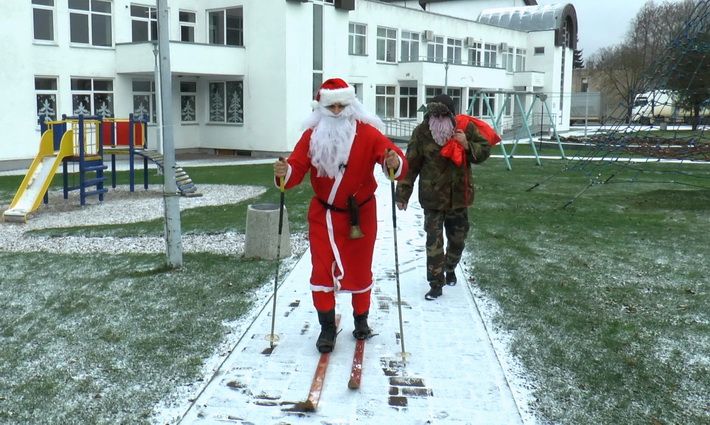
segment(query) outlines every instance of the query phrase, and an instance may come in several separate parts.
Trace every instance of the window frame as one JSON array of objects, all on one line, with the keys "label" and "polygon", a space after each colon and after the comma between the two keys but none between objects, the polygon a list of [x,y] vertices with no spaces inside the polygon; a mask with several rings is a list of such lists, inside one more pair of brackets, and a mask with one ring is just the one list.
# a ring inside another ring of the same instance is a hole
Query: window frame
[{"label": "window frame", "polygon": [[450,38],[446,37],[446,62],[453,64],[462,64],[463,41],[462,39]]},{"label": "window frame", "polygon": [[[419,61],[419,48],[421,36],[421,33],[417,32],[402,30],[400,34],[400,62],[415,62]],[[406,51],[406,57],[404,56]]]},{"label": "window frame", "polygon": [[[157,25],[158,21],[157,16],[158,11],[156,6],[143,5],[132,3],[129,6],[131,21],[131,30],[132,42],[156,41],[158,38],[158,29]],[[146,29],[147,39],[135,39],[134,26],[136,22],[143,23],[148,27]],[[147,17],[133,15],[133,7],[147,9]]]},{"label": "window frame", "polygon": [[[362,56],[367,56],[367,24],[356,22],[349,22],[348,29],[348,51],[349,55]],[[360,45],[356,41],[361,41],[362,45],[361,49],[356,48]],[[361,28],[363,31],[361,34],[356,31]]]},{"label": "window frame", "polygon": [[[243,6],[236,6],[209,10],[206,12],[207,26],[207,31],[208,35],[207,40],[208,44],[238,47],[244,47],[244,10]],[[229,43],[230,38],[230,29],[228,15],[228,12],[233,10],[239,10],[238,19],[238,25],[231,29],[236,35],[236,43]],[[212,22],[212,16],[215,14],[221,14],[221,24],[215,29]],[[213,33],[221,29],[220,40],[222,41],[218,42],[213,38],[217,35]]]},{"label": "window frame", "polygon": [[[394,119],[396,110],[396,85],[375,85],[375,96],[376,114],[382,119]],[[384,108],[384,114],[380,114]]]},{"label": "window frame", "polygon": [[472,46],[468,48],[468,64],[472,66],[482,66],[482,59],[483,55],[482,44],[481,42],[474,42]]},{"label": "window frame", "polygon": [[[444,61],[445,46],[444,43],[444,37],[435,35],[432,40],[427,43],[427,61],[430,62],[443,63]],[[437,56],[438,50],[440,50],[440,56]]]},{"label": "window frame", "polygon": [[520,48],[516,48],[515,51],[515,58],[516,56],[515,65],[515,72],[522,72],[526,71],[526,59],[527,49]]},{"label": "window frame", "polygon": [[496,44],[488,43],[484,43],[483,48],[483,67],[489,67],[493,68],[497,67],[497,48]]},{"label": "window frame", "polygon": [[[38,123],[41,116],[45,117],[44,121],[56,121],[58,116],[59,93],[58,76],[53,76],[35,75],[34,79],[36,107],[36,114]],[[52,99],[53,105],[53,113],[45,114],[40,114],[40,104],[44,103],[44,106],[50,106],[43,102],[42,103],[43,97],[48,97]],[[53,80],[53,87],[47,88],[38,88],[38,80]]]},{"label": "window frame", "polygon": [[[180,29],[180,38],[181,42],[187,42],[194,43],[195,39],[197,19],[197,12],[195,11],[180,9],[178,12],[179,23]],[[185,40],[184,37],[183,30],[186,28],[191,29],[191,40]],[[192,15],[193,21],[187,21],[182,19],[182,14],[188,14]]]},{"label": "window frame", "polygon": [[[82,114],[92,116],[115,117],[115,112],[114,79],[101,77],[84,77],[72,76],[70,79],[70,90],[72,102],[72,115],[78,115]],[[101,97],[105,97],[109,102],[109,114],[101,113],[97,110],[98,101]],[[87,113],[77,109],[76,100],[80,97],[84,97],[89,103],[89,107]],[[108,83],[109,89],[98,87],[100,83]],[[88,89],[80,86],[88,83]]]},{"label": "window frame", "polygon": [[[208,82],[208,124],[227,125],[244,125],[244,97],[243,80],[214,80]],[[213,114],[213,107],[212,100],[213,91],[216,95],[216,86],[218,86],[221,85],[221,98],[224,103],[223,118],[220,120],[215,119],[216,115]],[[234,105],[226,106],[229,101],[230,101],[228,89],[230,84],[234,85],[235,89],[238,89],[239,109],[235,111],[237,115],[233,116],[234,120],[230,120],[229,110]]]},{"label": "window frame", "polygon": [[[417,119],[418,99],[418,90],[416,86],[399,86],[399,117],[406,119]],[[403,107],[405,112],[403,115]]]},{"label": "window frame", "polygon": [[[198,86],[197,81],[190,80],[190,81],[179,81],[180,97],[180,120],[181,124],[194,124],[198,123],[198,109],[197,104]],[[192,107],[194,108],[192,112],[192,119],[186,119],[187,115],[185,110],[186,102],[192,100]],[[192,87],[188,87],[188,85],[194,85],[194,90]]]},{"label": "window frame", "polygon": [[[136,110],[136,97],[140,96],[148,98],[148,109],[147,107],[148,122],[154,124],[157,122],[157,103],[155,83],[153,79],[137,78],[133,78],[131,82],[132,110],[135,118],[141,120],[145,114],[141,114],[140,111]],[[136,83],[149,84],[149,89],[147,90],[136,89]]]},{"label": "window frame", "polygon": [[[114,46],[113,25],[113,2],[110,0],[87,0],[88,9],[78,8],[76,6],[72,7],[72,1],[81,1],[79,0],[69,0],[68,5],[69,25],[69,36],[71,45],[90,46],[100,48],[111,48]],[[100,28],[100,24],[95,23],[98,17],[108,17],[107,34],[108,44],[96,44],[96,27]],[[75,36],[73,29],[85,30],[87,41],[77,41],[71,38]],[[94,6],[99,4],[108,6],[108,12],[101,10],[95,10]],[[75,21],[74,18],[85,17],[85,21]],[[77,25],[86,25],[86,28],[76,28]]]},{"label": "window frame", "polygon": [[[37,43],[56,44],[56,5],[55,0],[32,0],[32,7],[33,37],[33,41]],[[51,38],[37,38],[37,11],[48,11],[50,15],[49,18],[51,26],[48,36]],[[34,1],[43,2],[51,2],[51,5],[36,3]]]},{"label": "window frame", "polygon": [[[397,63],[397,29],[395,28],[381,26],[377,26],[376,42],[377,48],[376,60],[379,62],[390,63]],[[384,35],[380,35],[380,30],[384,30]]]}]

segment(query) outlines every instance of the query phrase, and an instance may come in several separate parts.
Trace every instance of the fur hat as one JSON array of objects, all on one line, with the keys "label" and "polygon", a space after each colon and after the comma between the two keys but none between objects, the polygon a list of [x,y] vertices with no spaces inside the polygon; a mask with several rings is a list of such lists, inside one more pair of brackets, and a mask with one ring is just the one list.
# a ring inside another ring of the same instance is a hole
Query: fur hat
[{"label": "fur hat", "polygon": [[326,107],[338,103],[343,105],[347,105],[351,103],[355,100],[355,89],[343,80],[339,78],[331,78],[322,83],[322,84],[315,96],[313,107],[320,105]]},{"label": "fur hat", "polygon": [[428,114],[433,115],[446,115],[447,113],[452,116],[456,115],[455,107],[453,99],[449,96],[445,94],[441,94],[434,97],[429,105],[428,104],[427,110]]}]

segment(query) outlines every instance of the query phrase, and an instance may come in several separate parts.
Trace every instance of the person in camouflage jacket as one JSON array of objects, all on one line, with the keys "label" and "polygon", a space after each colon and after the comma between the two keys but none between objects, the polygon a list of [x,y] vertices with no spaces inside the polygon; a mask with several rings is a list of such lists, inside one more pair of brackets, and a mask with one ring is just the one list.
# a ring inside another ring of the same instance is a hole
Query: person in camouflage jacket
[{"label": "person in camouflage jacket", "polygon": [[[430,287],[424,298],[432,300],[442,295],[444,284],[456,285],[456,276],[454,270],[460,260],[469,228],[468,207],[473,203],[474,189],[470,163],[483,163],[490,155],[490,146],[487,140],[480,135],[475,125],[469,123],[464,130],[456,130],[455,111],[453,100],[448,96],[443,94],[435,97],[428,106],[424,121],[415,128],[407,147],[406,157],[410,167],[405,178],[398,182],[395,201],[399,210],[405,210],[412,192],[415,181],[419,179],[419,202],[424,211],[426,237],[427,277]],[[455,165],[451,158],[442,156],[442,148],[448,143],[460,143],[465,157],[461,166]],[[443,231],[446,232],[447,245],[444,251]]]}]

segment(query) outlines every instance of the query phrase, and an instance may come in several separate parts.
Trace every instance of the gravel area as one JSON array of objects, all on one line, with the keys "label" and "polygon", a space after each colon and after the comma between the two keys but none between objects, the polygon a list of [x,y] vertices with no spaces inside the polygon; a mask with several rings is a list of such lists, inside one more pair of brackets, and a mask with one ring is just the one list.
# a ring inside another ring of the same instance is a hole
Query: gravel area
[{"label": "gravel area", "polygon": [[[164,213],[162,193],[162,187],[154,186],[146,190],[141,187],[131,194],[127,186],[120,186],[106,193],[103,202],[98,202],[98,197],[91,197],[86,205],[81,208],[77,192],[72,192],[67,200],[63,199],[61,190],[50,192],[48,204],[42,206],[32,215],[25,224],[5,222],[0,222],[0,251],[15,252],[107,253],[165,253],[165,240],[161,237],[128,237],[124,238],[108,237],[93,238],[81,237],[60,237],[30,236],[25,233],[29,230],[73,226],[139,222],[162,217]],[[179,197],[180,210],[213,205],[232,204],[261,195],[266,188],[254,186],[211,185],[200,185],[197,190],[204,196],[198,197]],[[243,253],[245,234],[229,233],[209,235],[182,235],[183,252],[206,252],[230,255]],[[7,209],[10,205],[2,204],[0,211]]]}]

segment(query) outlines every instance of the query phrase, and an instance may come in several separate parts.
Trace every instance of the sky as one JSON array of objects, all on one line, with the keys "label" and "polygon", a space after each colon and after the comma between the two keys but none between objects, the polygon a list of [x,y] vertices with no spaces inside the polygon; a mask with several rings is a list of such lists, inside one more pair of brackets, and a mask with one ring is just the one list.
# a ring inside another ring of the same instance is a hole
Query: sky
[{"label": "sky", "polygon": [[[539,5],[546,5],[556,3],[572,3],[576,10],[579,28],[578,39],[578,48],[583,50],[583,57],[588,58],[600,48],[614,45],[623,41],[633,19],[647,0],[537,0]],[[655,0],[656,5],[664,2],[662,0]]]}]

